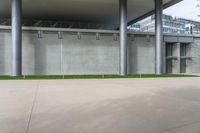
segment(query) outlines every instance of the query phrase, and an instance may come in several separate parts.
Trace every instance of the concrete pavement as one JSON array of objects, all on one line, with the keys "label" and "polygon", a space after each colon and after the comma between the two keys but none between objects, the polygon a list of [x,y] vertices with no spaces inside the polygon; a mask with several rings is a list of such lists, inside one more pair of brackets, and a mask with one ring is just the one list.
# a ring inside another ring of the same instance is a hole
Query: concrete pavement
[{"label": "concrete pavement", "polygon": [[163,78],[161,79],[110,79],[74,80],[44,80],[6,81],[0,81],[0,133],[200,133],[200,78]]}]

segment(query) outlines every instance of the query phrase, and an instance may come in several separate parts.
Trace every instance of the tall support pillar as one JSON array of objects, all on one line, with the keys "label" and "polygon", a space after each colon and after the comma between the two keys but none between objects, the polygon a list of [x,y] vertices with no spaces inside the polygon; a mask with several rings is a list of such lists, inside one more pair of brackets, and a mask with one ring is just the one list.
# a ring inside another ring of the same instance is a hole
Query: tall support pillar
[{"label": "tall support pillar", "polygon": [[155,0],[155,24],[156,32],[155,30],[156,34],[156,54],[155,52],[156,60],[156,66],[155,64],[156,68],[155,67],[156,71],[156,75],[157,73],[158,75],[163,73],[163,53],[164,49],[162,48],[164,48],[163,43],[163,20],[162,22],[163,16],[163,0]]},{"label": "tall support pillar", "polygon": [[12,76],[20,76],[22,73],[22,42],[22,29],[21,22],[22,6],[22,1],[20,0],[12,0],[11,4],[12,20]]},{"label": "tall support pillar", "polygon": [[119,0],[120,20],[120,75],[127,75],[127,0]]}]

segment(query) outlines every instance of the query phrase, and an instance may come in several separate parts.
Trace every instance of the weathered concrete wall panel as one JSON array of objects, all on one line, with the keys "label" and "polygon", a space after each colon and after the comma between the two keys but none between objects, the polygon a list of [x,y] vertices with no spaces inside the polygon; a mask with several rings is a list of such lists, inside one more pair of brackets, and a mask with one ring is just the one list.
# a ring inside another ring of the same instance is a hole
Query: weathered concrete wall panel
[{"label": "weathered concrete wall panel", "polygon": [[133,74],[138,73],[136,74],[141,74],[146,73],[144,74],[153,73],[155,72],[155,40],[153,36],[150,36],[148,39],[148,36],[144,35],[134,35],[135,39],[133,40],[129,39],[129,73]]},{"label": "weathered concrete wall panel", "polygon": [[191,44],[188,51],[189,51],[188,56],[192,57],[192,58],[191,60],[187,60],[187,73],[200,73],[200,38],[198,37],[199,38],[194,38],[194,43]]},{"label": "weathered concrete wall panel", "polygon": [[3,30],[1,31],[0,32],[0,74],[3,75],[10,75],[11,73],[11,35],[10,31],[7,31]]},{"label": "weathered concrete wall panel", "polygon": [[[95,31],[91,31],[85,32],[81,31],[81,36],[77,36],[78,31],[64,31],[61,38],[58,37],[58,30],[44,30],[39,38],[38,34],[38,30],[23,30],[23,47],[22,51],[23,71],[23,75],[70,75],[77,74],[75,75],[84,74],[119,74],[119,37],[114,35],[118,34],[115,31],[109,32],[100,33],[99,39],[97,36]],[[128,41],[128,69],[130,74],[140,74],[155,73],[155,39],[153,34],[137,33],[130,33]],[[10,30],[1,29],[0,32],[0,75],[11,75],[11,53],[12,55],[11,35]],[[194,43],[191,43],[187,49],[188,53],[187,57],[192,57],[192,60],[187,60],[187,73],[200,73],[200,37],[194,37]],[[175,49],[175,51],[179,51],[178,54],[180,53],[180,47],[179,49]],[[178,67],[179,63],[177,63],[174,67]]]},{"label": "weathered concrete wall panel", "polygon": [[63,53],[62,51],[63,59],[63,73],[66,74],[117,74],[119,69],[119,45],[118,41],[114,41],[112,34],[108,35],[109,34],[105,34],[101,35],[99,40],[96,40],[96,38],[95,34],[83,34],[81,35],[81,39],[78,39],[76,34],[74,34],[64,33],[63,40]]}]

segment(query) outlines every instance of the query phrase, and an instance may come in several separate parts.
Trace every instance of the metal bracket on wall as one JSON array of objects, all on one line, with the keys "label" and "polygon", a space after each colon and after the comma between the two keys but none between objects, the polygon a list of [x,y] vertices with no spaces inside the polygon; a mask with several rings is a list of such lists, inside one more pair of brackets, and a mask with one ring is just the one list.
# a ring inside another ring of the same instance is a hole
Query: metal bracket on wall
[{"label": "metal bracket on wall", "polygon": [[77,39],[80,40],[82,39],[82,35],[81,37],[82,33],[81,32],[77,32]]},{"label": "metal bracket on wall", "polygon": [[113,37],[114,41],[118,41],[118,37],[116,33],[112,35],[114,36]]},{"label": "metal bracket on wall", "polygon": [[147,42],[150,42],[150,35],[148,33],[146,36]]},{"label": "metal bracket on wall", "polygon": [[135,35],[134,34],[130,36],[130,40],[133,41],[135,41]]},{"label": "metal bracket on wall", "polygon": [[43,31],[39,30],[41,31],[38,31],[38,38],[43,38]]},{"label": "metal bracket on wall", "polygon": [[100,33],[96,33],[96,40],[100,40]]},{"label": "metal bracket on wall", "polygon": [[58,34],[58,39],[63,39],[63,32],[59,31]]}]

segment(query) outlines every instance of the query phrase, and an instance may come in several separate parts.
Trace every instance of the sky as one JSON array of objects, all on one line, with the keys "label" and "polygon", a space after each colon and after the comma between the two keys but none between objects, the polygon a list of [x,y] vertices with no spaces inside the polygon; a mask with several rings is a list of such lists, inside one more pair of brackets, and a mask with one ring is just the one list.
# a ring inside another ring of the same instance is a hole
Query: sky
[{"label": "sky", "polygon": [[198,21],[200,22],[200,16],[197,15],[200,15],[200,7],[198,8],[197,9],[197,4],[200,3],[200,0],[198,3],[198,0],[183,0],[183,1],[175,5],[164,10],[164,14],[171,15],[175,17],[179,17],[193,20]]}]

